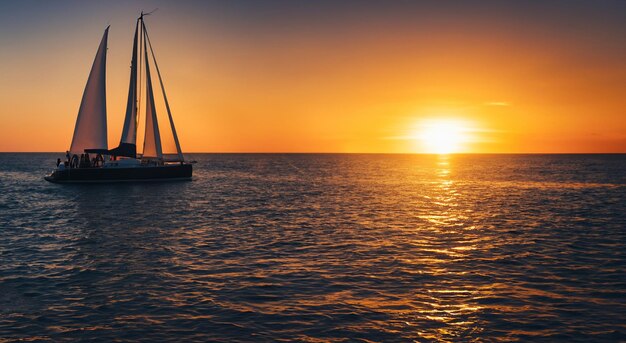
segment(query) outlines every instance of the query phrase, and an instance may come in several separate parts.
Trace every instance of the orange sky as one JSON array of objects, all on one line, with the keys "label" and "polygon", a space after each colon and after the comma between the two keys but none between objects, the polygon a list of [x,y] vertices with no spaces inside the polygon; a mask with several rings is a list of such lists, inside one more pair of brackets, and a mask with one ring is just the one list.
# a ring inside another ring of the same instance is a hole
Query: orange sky
[{"label": "orange sky", "polygon": [[133,22],[140,10],[160,9],[146,21],[165,82],[183,152],[424,152],[411,135],[423,119],[452,118],[472,123],[474,140],[465,144],[462,152],[626,152],[626,31],[624,2],[553,2],[548,5],[531,2],[481,2],[480,7],[462,2],[422,4],[387,1],[335,2],[270,1],[266,2],[113,2],[108,4],[28,1],[17,4],[0,3],[0,151],[65,151],[69,146],[85,82],[104,28],[109,24],[108,79],[109,147],[115,147],[119,141],[126,101]]}]

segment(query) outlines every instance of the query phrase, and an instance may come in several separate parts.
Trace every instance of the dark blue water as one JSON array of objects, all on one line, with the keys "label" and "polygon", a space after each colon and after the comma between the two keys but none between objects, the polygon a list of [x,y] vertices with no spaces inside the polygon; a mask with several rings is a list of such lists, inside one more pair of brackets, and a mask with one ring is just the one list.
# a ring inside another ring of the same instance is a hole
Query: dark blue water
[{"label": "dark blue water", "polygon": [[288,341],[318,342],[471,341],[626,341],[626,155],[508,155],[468,156],[372,155],[189,155],[197,161],[192,182],[126,184],[58,185],[45,182],[42,177],[54,164],[58,154],[0,154],[0,341],[63,341],[70,340],[176,342],[190,341],[253,342]]}]

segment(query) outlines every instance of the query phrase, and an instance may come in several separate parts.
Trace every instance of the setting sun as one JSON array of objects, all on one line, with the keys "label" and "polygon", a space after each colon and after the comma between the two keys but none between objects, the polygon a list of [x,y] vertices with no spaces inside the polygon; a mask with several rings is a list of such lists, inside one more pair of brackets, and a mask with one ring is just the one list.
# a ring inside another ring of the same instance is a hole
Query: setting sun
[{"label": "setting sun", "polygon": [[464,152],[468,149],[467,145],[471,141],[470,132],[471,131],[467,124],[459,120],[443,119],[432,119],[424,121],[419,125],[414,137],[421,145],[421,150],[427,153],[440,154],[446,154]]}]

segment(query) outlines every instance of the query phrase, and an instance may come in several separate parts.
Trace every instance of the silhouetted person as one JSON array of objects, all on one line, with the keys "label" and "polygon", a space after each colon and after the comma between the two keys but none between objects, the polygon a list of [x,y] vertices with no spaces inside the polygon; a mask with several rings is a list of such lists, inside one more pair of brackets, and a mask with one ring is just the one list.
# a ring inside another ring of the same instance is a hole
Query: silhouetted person
[{"label": "silhouetted person", "polygon": [[59,157],[57,160],[56,166],[59,167],[60,163],[61,163],[61,159]]}]

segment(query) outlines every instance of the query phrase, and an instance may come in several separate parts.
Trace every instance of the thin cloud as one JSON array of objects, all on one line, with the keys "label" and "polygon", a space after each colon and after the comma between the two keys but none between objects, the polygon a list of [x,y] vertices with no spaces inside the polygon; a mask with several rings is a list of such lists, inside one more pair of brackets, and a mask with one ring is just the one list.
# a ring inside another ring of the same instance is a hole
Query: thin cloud
[{"label": "thin cloud", "polygon": [[486,106],[496,106],[507,107],[511,106],[511,103],[504,101],[493,101],[491,102],[487,102],[483,104]]}]

